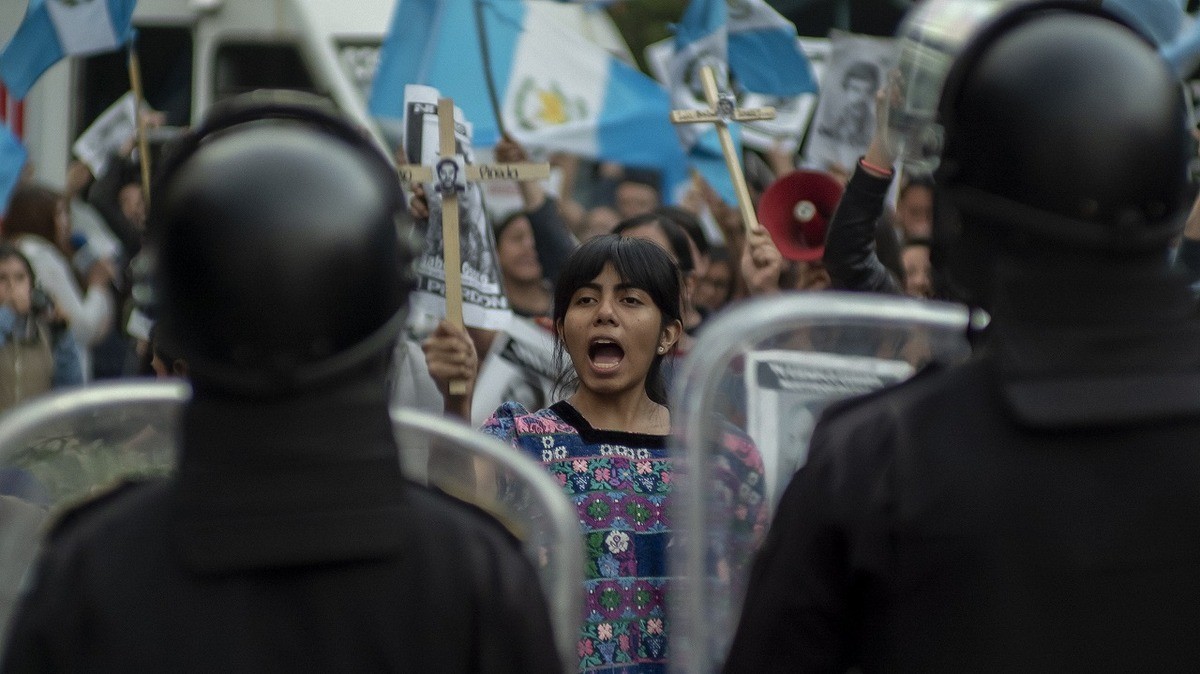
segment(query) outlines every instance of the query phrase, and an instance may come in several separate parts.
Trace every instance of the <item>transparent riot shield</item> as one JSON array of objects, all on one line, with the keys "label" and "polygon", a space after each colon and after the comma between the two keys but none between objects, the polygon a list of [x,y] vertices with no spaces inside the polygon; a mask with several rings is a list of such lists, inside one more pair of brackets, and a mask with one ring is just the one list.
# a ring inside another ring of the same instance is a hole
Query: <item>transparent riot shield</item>
[{"label": "transparent riot shield", "polygon": [[[673,672],[716,672],[725,657],[736,627],[754,552],[784,487],[804,462],[813,428],[823,409],[833,402],[902,381],[932,361],[952,364],[969,356],[967,308],[957,305],[859,293],[820,292],[787,294],[753,300],[731,308],[707,324],[674,381],[671,395],[675,450],[686,459],[678,472],[673,512],[677,541],[671,561],[679,578],[671,605]],[[745,457],[745,438],[752,440],[763,463],[762,473],[733,471],[730,467],[755,463]]]},{"label": "transparent riot shield", "polygon": [[[128,478],[170,475],[176,463],[178,417],[191,392],[186,384],[144,380],[125,380],[58,392],[28,402],[0,416],[0,634],[4,634],[25,573],[32,562],[45,527],[59,512]],[[539,465],[496,440],[444,418],[412,410],[394,411],[393,424],[400,444],[403,470],[410,479],[468,502],[492,514],[516,536],[536,568],[549,606],[555,640],[563,663],[573,663],[583,591],[583,553],[576,512],[559,487]]]},{"label": "transparent riot shield", "polygon": [[[116,384],[103,384],[66,390],[31,400],[0,415],[0,635],[5,633],[27,569],[32,562],[46,524],[65,509],[111,487],[125,478],[149,477],[169,474],[176,463],[175,433],[179,412],[190,393],[186,384],[133,380]],[[0,653],[4,646],[0,637]]]},{"label": "transparent riot shield", "polygon": [[574,669],[584,586],[584,558],[577,511],[543,467],[499,441],[464,425],[421,411],[402,409],[392,413],[398,440],[402,448],[403,470],[409,478],[481,507],[506,525],[522,543],[524,551],[537,568],[555,632],[555,641],[566,672]]}]

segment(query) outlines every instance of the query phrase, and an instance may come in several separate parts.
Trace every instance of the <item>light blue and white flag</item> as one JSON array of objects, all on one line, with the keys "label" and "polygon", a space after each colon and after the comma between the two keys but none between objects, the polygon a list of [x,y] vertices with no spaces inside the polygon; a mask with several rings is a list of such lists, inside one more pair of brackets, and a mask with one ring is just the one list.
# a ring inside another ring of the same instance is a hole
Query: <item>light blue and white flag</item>
[{"label": "light blue and white flag", "polygon": [[[707,65],[714,70],[719,90],[728,90],[728,45],[726,25],[726,0],[691,0],[680,23],[675,26],[674,50],[668,61],[665,81],[676,109],[686,108],[707,110],[710,106],[705,98],[700,72]],[[692,148],[705,133],[704,127],[695,125],[680,125],[678,130],[685,147]]]},{"label": "light blue and white flag", "polygon": [[1181,79],[1189,78],[1200,66],[1200,19],[1192,18],[1187,23],[1172,40],[1160,46],[1160,53],[1174,71],[1175,75]]},{"label": "light blue and white flag", "polygon": [[[672,82],[686,81],[694,88],[698,86],[697,74],[701,65],[712,65],[718,69],[718,80],[722,87],[730,75],[738,89],[759,94],[782,97],[788,97],[817,92],[817,81],[812,68],[800,45],[795,27],[762,0],[691,0],[679,24],[675,26],[675,58],[680,65],[672,67]],[[685,69],[682,73],[675,73],[677,68]]]},{"label": "light blue and white flag", "polygon": [[[710,106],[705,97],[700,72],[705,65],[714,69],[719,90],[728,90],[726,0],[691,0],[680,23],[675,26],[674,51],[668,62],[665,83],[669,90],[674,108],[708,110]],[[695,171],[727,202],[735,203],[736,195],[715,128],[708,124],[681,124],[675,128],[688,155],[689,166]],[[731,126],[736,153],[740,157],[742,148],[736,126]]]},{"label": "light blue and white flag", "polygon": [[817,92],[817,78],[799,42],[795,26],[772,8],[763,0],[726,0],[728,17],[728,63],[734,77],[745,90],[760,94],[785,97]]},{"label": "light blue and white flag", "polygon": [[[540,0],[492,0],[482,3],[492,74],[505,129],[522,145],[661,170],[664,175],[664,194],[671,194],[671,187],[687,180],[686,159],[669,119],[670,101],[666,91],[653,80],[566,28],[571,13],[584,11],[581,5]],[[472,1],[464,0],[398,0],[390,33],[384,44],[370,100],[371,114],[393,122],[403,117],[403,93],[405,84],[428,84],[450,97],[475,123],[475,145],[494,146],[500,135],[490,103]]]},{"label": "light blue and white flag", "polygon": [[1103,0],[1102,7],[1118,15],[1158,46],[1163,46],[1172,42],[1183,27],[1186,15],[1184,10],[1185,0]]},{"label": "light blue and white flag", "polygon": [[1121,17],[1155,44],[1160,54],[1180,79],[1190,78],[1200,65],[1200,20],[1186,13],[1186,0],[1103,0],[1102,6]]},{"label": "light blue and white flag", "polygon": [[[675,26],[674,51],[668,62],[665,79],[676,108],[707,109],[699,73],[704,65],[711,66],[715,71],[719,88],[726,91],[737,90],[782,97],[791,97],[816,91],[816,80],[811,67],[799,44],[794,26],[760,0],[691,0],[679,24]],[[678,130],[693,169],[699,172],[722,198],[732,203],[737,197],[728,172],[714,159],[722,156],[718,138],[714,129],[700,125],[681,125]],[[741,144],[737,126],[732,126],[737,154],[741,155]]]},{"label": "light blue and white flag", "polygon": [[6,124],[0,124],[0,216],[7,212],[7,208],[13,191],[19,181],[21,173],[27,159],[27,151]]},{"label": "light blue and white flag", "polygon": [[136,0],[29,0],[26,16],[11,40],[0,55],[0,76],[15,98],[23,99],[36,81],[47,69],[66,56],[82,56],[114,50],[129,40],[133,33],[131,23]]}]

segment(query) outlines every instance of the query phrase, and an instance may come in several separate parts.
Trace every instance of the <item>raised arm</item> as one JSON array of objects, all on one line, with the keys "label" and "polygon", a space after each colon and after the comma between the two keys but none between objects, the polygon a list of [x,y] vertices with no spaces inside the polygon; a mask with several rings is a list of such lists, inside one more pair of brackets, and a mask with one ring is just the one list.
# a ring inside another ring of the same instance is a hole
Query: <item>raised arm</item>
[{"label": "raised arm", "polygon": [[881,89],[876,95],[876,128],[866,154],[857,164],[828,227],[823,259],[834,288],[839,289],[902,294],[903,290],[899,282],[880,260],[875,247],[876,223],[882,213],[884,200],[893,177],[892,168],[895,159],[888,148],[887,91],[896,91],[894,83],[889,83],[889,89]]},{"label": "raised arm", "polygon": [[[541,183],[537,181],[517,182],[522,198],[526,215],[533,231],[535,248],[545,278],[553,280],[558,277],[563,262],[578,245],[561,214],[556,201],[547,195]],[[507,163],[530,161],[522,145],[505,136],[495,147],[496,161]]]}]

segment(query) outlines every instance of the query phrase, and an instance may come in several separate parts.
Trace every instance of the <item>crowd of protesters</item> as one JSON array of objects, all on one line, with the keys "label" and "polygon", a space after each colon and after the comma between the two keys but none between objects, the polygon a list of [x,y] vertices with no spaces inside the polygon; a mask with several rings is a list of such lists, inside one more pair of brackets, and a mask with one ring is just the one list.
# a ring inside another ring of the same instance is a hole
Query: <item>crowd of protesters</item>
[{"label": "crowd of protesters", "polygon": [[[885,90],[880,88],[875,101],[875,122],[868,151],[854,168],[803,166],[798,153],[744,151],[745,159],[758,170],[749,171],[749,189],[756,206],[764,192],[798,170],[818,174],[840,186],[833,209],[815,226],[786,218],[781,226],[747,237],[737,205],[725,202],[698,176],[672,206],[656,171],[558,154],[549,157],[560,177],[553,194],[543,182],[517,182],[521,207],[495,216],[491,223],[504,290],[515,316],[548,329],[554,282],[569,254],[581,243],[610,231],[647,238],[664,246],[681,269],[684,281],[684,334],[675,350],[684,355],[706,321],[730,304],[758,293],[835,289],[869,291],[925,298],[937,297],[930,257],[933,187],[930,176],[907,173],[893,186],[895,159],[888,150]],[[59,371],[73,372],[6,392],[6,406],[54,386],[152,374],[149,324],[130,302],[131,262],[142,246],[147,214],[137,153],[131,140],[95,176],[84,162],[71,161],[61,191],[49,186],[54,181],[28,166],[0,224],[0,241],[13,246],[30,268],[31,288],[39,298],[37,322],[56,326],[52,345]],[[1176,266],[1200,286],[1200,200],[1174,252]],[[497,162],[529,161],[527,150],[507,137],[494,149]],[[476,349],[485,356],[493,339],[484,331],[474,331]],[[423,218],[423,194],[418,188],[410,215]],[[69,366],[60,364],[67,350],[75,351]],[[10,327],[0,339],[20,341]],[[150,125],[161,122],[161,115],[147,112]],[[471,416],[478,421],[488,412],[481,409]]]},{"label": "crowd of protesters", "polygon": [[[423,408],[459,418],[541,462],[576,504],[588,555],[587,600],[579,638],[579,670],[599,669],[614,663],[661,665],[669,659],[668,625],[663,624],[671,575],[665,560],[671,526],[667,513],[675,459],[667,450],[672,423],[668,392],[674,367],[730,305],[764,295],[844,290],[928,299],[956,299],[939,286],[932,259],[935,185],[929,176],[899,172],[887,135],[890,80],[874,96],[874,126],[856,112],[851,133],[870,143],[854,167],[803,166],[798,155],[774,151],[752,159],[765,169],[750,171],[749,191],[765,227],[747,228],[740,210],[697,176],[683,195],[668,195],[654,171],[558,155],[549,156],[560,178],[552,190],[542,182],[517,182],[520,207],[491,219],[496,266],[514,319],[504,329],[460,328],[445,321],[422,335],[411,329],[398,340],[388,367],[391,406]],[[72,163],[61,192],[35,170],[17,186],[0,227],[0,412],[56,387],[133,376],[187,377],[187,358],[152,328],[132,299],[133,263],[147,230],[147,197],[131,142],[96,176],[81,162]],[[741,516],[747,546],[758,547],[769,522],[763,495],[764,467],[749,436],[731,426],[716,442],[728,474],[717,479]],[[1200,203],[1197,199],[1171,252],[1171,264],[1200,289]],[[434,210],[423,188],[406,192],[406,217],[425,221]],[[528,149],[507,136],[494,149],[499,162],[530,162]],[[634,527],[619,528],[608,515],[626,504],[640,506]],[[747,662],[770,650],[742,646],[735,654]],[[466,394],[449,394],[453,380],[467,381]],[[813,210],[803,219],[794,206],[804,202]],[[759,671],[749,664],[734,665],[732,671]],[[505,375],[494,373],[507,357]],[[613,647],[602,658],[601,642]]]}]

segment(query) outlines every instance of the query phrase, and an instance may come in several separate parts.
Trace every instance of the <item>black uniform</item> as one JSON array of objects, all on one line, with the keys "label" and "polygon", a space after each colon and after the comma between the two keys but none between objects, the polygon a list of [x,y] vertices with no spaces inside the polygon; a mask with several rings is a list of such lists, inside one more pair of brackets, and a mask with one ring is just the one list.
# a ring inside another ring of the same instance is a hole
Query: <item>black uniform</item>
[{"label": "black uniform", "polygon": [[[1180,231],[1188,149],[1185,113],[1178,83],[1150,44],[1094,3],[1036,2],[999,5],[980,2],[975,9],[996,14],[964,42],[944,77],[936,116],[945,133],[935,180],[934,259],[949,282],[993,316],[981,350],[965,366],[925,374],[892,390],[833,408],[815,430],[809,462],[788,487],[755,573],[727,671],[794,671],[981,672],[1193,671],[1200,662],[1200,361],[1200,322],[1185,282],[1167,273],[1168,244]],[[929,2],[908,25],[936,29],[965,17]],[[909,35],[901,44],[921,50],[933,43]],[[938,84],[938,73],[931,71],[907,81]],[[1111,105],[1095,105],[1099,91]]]},{"label": "black uniform", "polygon": [[[857,664],[864,672],[1097,671],[1186,671],[1200,658],[1200,414],[1200,322],[1183,283],[1162,277],[1116,281],[1099,287],[1067,287],[1033,306],[1000,307],[986,349],[970,362],[952,369],[926,372],[896,388],[831,408],[816,430],[808,463],[788,487],[752,578],[742,622],[726,668],[727,672],[842,671]],[[1045,279],[1027,271],[1005,285],[1018,297],[1045,295]]]},{"label": "black uniform", "polygon": [[823,259],[834,289],[885,293],[899,295],[904,295],[903,285],[892,271],[880,259],[876,243],[883,235],[895,240],[896,234],[891,225],[880,220],[884,201],[892,179],[875,177],[857,165],[847,184],[829,225]]},{"label": "black uniform", "polygon": [[381,386],[376,382],[346,386],[255,413],[235,412],[244,400],[196,400],[184,419],[184,456],[178,479],[130,485],[67,515],[54,531],[38,567],[35,586],[15,617],[3,672],[131,671],[561,672],[536,575],[511,536],[495,522],[475,509],[401,479]]},{"label": "black uniform", "polygon": [[559,666],[548,616],[533,567],[499,524],[476,510],[404,481],[388,409],[388,357],[404,321],[411,249],[396,224],[404,199],[391,162],[352,124],[312,97],[294,92],[257,92],[220,103],[165,162],[156,207],[147,285],[135,293],[159,312],[157,325],[186,359],[193,392],[181,418],[179,470],[170,481],[133,485],[69,515],[52,534],[31,591],[16,616],[3,672],[72,671],[260,671],[555,672]]}]

